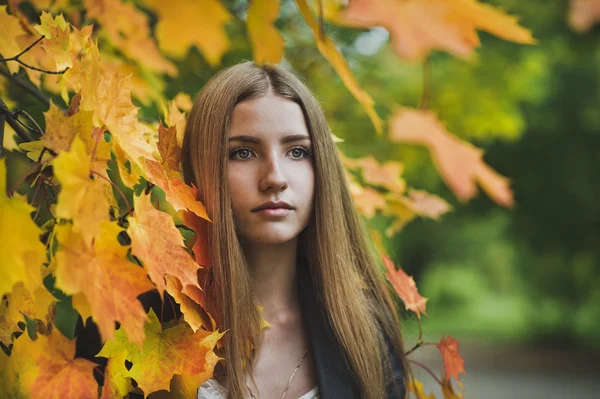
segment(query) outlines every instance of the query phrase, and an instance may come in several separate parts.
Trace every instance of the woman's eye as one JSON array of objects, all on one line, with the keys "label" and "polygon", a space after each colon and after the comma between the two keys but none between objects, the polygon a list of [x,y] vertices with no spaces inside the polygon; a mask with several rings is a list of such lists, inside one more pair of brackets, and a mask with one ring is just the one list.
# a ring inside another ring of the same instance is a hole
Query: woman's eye
[{"label": "woman's eye", "polygon": [[299,159],[303,157],[307,157],[310,156],[311,152],[308,148],[300,147],[295,147],[289,152],[291,152],[293,157]]},{"label": "woman's eye", "polygon": [[230,155],[231,158],[235,158],[237,154],[240,157],[237,159],[246,159],[250,158],[251,154],[251,150],[250,150],[246,148],[238,148],[240,149],[236,149],[231,152]]}]

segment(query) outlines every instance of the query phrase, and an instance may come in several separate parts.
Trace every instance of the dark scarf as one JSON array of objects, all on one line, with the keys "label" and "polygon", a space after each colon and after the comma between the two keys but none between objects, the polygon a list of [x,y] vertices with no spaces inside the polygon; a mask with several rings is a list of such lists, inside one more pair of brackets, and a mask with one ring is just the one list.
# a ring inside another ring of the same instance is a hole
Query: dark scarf
[{"label": "dark scarf", "polygon": [[[299,297],[304,321],[310,341],[318,379],[319,395],[321,399],[360,399],[360,392],[357,383],[358,379],[351,369],[345,352],[334,334],[326,315],[321,301],[315,294],[311,275],[307,264],[303,262],[298,262],[297,275]],[[390,381],[387,386],[387,399],[399,399],[404,397],[404,384],[401,364],[392,351],[388,341],[388,352],[392,363],[393,377],[394,381]],[[400,396],[394,389],[394,382],[397,382],[400,389]]]}]

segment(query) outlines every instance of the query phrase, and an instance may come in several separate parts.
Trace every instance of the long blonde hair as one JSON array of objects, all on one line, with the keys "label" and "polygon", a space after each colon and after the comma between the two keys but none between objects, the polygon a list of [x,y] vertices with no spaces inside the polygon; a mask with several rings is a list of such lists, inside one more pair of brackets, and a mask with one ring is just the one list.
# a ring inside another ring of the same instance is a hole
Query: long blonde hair
[{"label": "long blonde hair", "polygon": [[251,295],[251,279],[236,232],[227,182],[228,149],[227,136],[234,107],[240,102],[272,93],[293,101],[301,107],[312,142],[315,182],[314,210],[308,225],[300,236],[298,254],[307,261],[314,285],[315,295],[320,298],[336,337],[345,351],[352,369],[357,376],[362,398],[380,399],[385,397],[385,383],[390,374],[387,350],[383,335],[386,334],[404,369],[404,382],[408,383],[408,369],[395,307],[379,269],[379,263],[370,244],[365,226],[355,208],[340,158],[321,107],[309,90],[294,74],[274,65],[260,65],[247,61],[219,71],[206,84],[198,95],[188,118],[182,149],[182,164],[186,184],[194,183],[213,223],[208,230],[208,244],[211,262],[210,281],[205,288],[207,307],[220,329],[227,329],[223,349],[230,398],[248,397],[244,374],[252,370],[253,354],[250,348],[261,343],[260,315]]}]

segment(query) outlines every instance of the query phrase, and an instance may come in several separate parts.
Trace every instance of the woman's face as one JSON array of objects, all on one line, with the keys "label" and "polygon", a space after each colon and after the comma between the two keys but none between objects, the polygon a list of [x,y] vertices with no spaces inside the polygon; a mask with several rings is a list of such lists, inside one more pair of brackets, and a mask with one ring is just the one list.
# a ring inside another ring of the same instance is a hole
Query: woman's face
[{"label": "woman's face", "polygon": [[[258,244],[281,244],[296,238],[308,223],[312,211],[315,180],[311,150],[311,141],[300,106],[292,101],[272,94],[244,101],[235,106],[228,136],[229,146],[228,181],[234,215],[236,219],[242,241]],[[270,201],[287,203],[292,209],[257,210],[256,208]]]}]

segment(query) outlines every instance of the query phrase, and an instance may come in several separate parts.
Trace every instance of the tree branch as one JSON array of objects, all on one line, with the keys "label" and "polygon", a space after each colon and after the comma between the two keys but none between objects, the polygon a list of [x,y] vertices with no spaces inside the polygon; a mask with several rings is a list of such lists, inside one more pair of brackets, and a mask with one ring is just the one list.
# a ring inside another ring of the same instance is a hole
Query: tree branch
[{"label": "tree branch", "polygon": [[4,115],[6,119],[6,123],[8,123],[13,129],[21,139],[27,142],[35,141],[33,137],[27,132],[13,116],[12,112],[8,108],[0,97],[0,114]]},{"label": "tree branch", "polygon": [[34,86],[32,86],[23,81],[16,76],[12,75],[9,71],[4,68],[0,68],[0,74],[4,76],[12,82],[21,88],[25,90],[34,96],[46,106],[49,107],[50,101],[48,97],[47,97],[39,90]]},{"label": "tree branch", "polygon": [[5,123],[6,117],[4,114],[0,113],[0,159],[2,159],[4,154],[3,155],[4,150],[3,143],[4,135]]},{"label": "tree branch", "polygon": [[41,69],[28,64],[18,58],[27,52],[43,39],[46,37],[41,36],[33,43],[18,54],[12,57],[6,58],[0,58],[0,62],[14,61],[27,68],[41,72],[49,74],[63,74],[69,69],[68,67],[63,70],[59,71],[52,71]]}]

